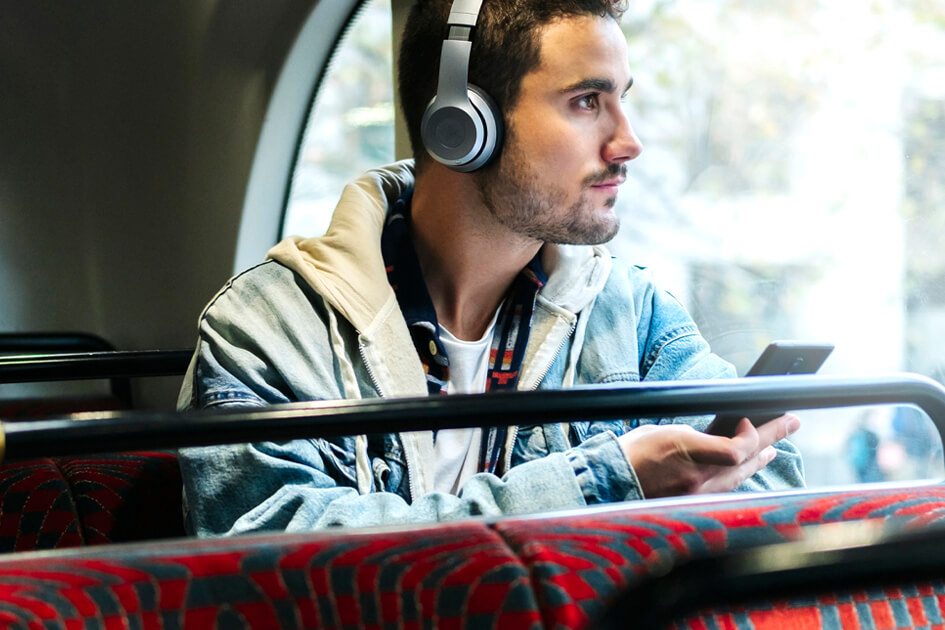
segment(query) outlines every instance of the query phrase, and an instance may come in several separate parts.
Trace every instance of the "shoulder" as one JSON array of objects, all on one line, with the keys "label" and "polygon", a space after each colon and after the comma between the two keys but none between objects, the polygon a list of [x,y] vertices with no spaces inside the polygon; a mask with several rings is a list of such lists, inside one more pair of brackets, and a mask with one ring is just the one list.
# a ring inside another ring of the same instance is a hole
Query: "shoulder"
[{"label": "shoulder", "polygon": [[633,313],[637,322],[648,324],[654,315],[669,316],[678,315],[683,321],[688,321],[689,317],[682,303],[672,294],[660,287],[652,270],[643,266],[628,264],[615,257],[612,262],[612,270],[598,298],[598,306],[602,306],[606,309],[614,309],[624,313]]},{"label": "shoulder", "polygon": [[268,260],[235,275],[218,291],[205,308],[201,316],[201,320],[220,318],[227,318],[234,314],[244,317],[253,312],[264,311],[276,313],[289,309],[294,305],[311,307],[314,293],[296,273],[276,261]]},{"label": "shoulder", "polygon": [[300,400],[339,398],[327,312],[323,301],[289,269],[276,262],[265,262],[233,277],[214,298],[203,312],[199,323],[196,359],[193,363],[193,384],[190,404],[198,408],[228,403],[251,404],[278,403]]},{"label": "shoulder", "polygon": [[645,267],[630,265],[614,260],[612,273],[595,306],[595,313],[600,320],[594,331],[610,340],[603,348],[607,348],[630,331],[616,334],[623,326],[632,326],[636,343],[635,357],[641,378],[661,380],[685,378],[713,378],[729,375],[729,365],[712,355],[708,344],[701,335],[697,325],[681,301],[677,297],[660,287],[653,272]]},{"label": "shoulder", "polygon": [[227,298],[238,296],[279,293],[286,291],[293,291],[297,285],[295,273],[280,263],[271,260],[266,261],[249,268],[229,279],[211,301],[207,308],[214,306],[222,298]]},{"label": "shoulder", "polygon": [[656,292],[668,293],[661,289],[654,271],[648,267],[640,265],[628,263],[617,257],[612,257],[612,269],[605,288],[618,294],[623,295],[628,294],[632,297],[638,299]]}]

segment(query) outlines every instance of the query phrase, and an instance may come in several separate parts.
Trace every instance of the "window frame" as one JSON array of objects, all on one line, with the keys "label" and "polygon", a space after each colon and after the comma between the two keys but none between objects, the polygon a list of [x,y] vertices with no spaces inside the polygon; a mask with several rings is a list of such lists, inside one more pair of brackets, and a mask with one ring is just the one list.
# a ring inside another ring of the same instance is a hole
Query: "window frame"
[{"label": "window frame", "polygon": [[369,0],[310,0],[314,7],[301,28],[281,70],[268,105],[252,164],[240,220],[233,270],[237,273],[258,263],[280,238],[291,182],[308,119],[332,58],[346,31],[356,18],[362,5]]}]

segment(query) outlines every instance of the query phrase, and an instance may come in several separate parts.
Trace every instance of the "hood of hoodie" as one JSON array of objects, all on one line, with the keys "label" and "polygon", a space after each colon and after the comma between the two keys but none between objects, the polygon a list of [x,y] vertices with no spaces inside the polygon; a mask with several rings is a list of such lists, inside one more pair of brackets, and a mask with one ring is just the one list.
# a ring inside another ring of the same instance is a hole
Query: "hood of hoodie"
[{"label": "hood of hoodie", "polygon": [[[426,395],[425,379],[416,353],[402,350],[413,347],[410,335],[388,280],[379,244],[388,209],[414,182],[413,161],[407,160],[368,172],[346,186],[325,235],[313,238],[289,237],[270,250],[268,256],[295,271],[359,332],[363,345],[380,346],[389,361],[392,352],[411,359],[396,369],[408,369],[413,376],[391,390],[382,389],[383,395]],[[557,313],[573,322],[577,314],[591,304],[606,282],[611,266],[611,256],[604,246],[573,246],[546,244],[542,250],[542,261],[549,280],[538,296],[546,310]],[[395,381],[405,379],[395,372]]]}]

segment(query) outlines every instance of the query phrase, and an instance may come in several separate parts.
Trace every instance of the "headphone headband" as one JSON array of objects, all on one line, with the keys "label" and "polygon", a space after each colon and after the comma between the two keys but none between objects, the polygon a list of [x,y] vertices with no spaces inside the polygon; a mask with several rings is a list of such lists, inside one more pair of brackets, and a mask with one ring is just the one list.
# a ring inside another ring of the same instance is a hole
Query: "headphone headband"
[{"label": "headphone headband", "polygon": [[478,16],[483,0],[453,0],[447,22],[448,26],[458,25],[463,26],[474,27],[478,19]]}]

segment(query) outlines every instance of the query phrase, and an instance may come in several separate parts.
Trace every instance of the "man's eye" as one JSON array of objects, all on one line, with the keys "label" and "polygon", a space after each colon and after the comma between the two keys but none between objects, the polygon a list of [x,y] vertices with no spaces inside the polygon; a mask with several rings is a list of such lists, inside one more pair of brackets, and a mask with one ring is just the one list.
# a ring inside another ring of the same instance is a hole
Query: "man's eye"
[{"label": "man's eye", "polygon": [[597,109],[598,103],[598,94],[594,93],[587,94],[580,97],[576,100],[576,104],[579,108],[587,110],[593,110]]}]

